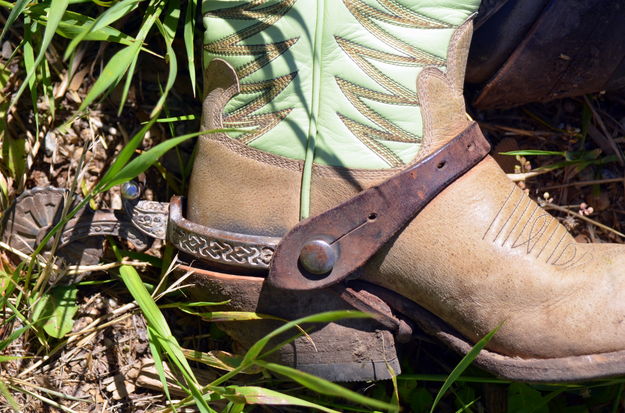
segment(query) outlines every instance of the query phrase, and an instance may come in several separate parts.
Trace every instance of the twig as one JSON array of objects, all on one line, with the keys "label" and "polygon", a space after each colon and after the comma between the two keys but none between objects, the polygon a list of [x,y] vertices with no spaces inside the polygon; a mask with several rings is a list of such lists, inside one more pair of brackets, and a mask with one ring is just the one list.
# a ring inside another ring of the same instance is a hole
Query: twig
[{"label": "twig", "polygon": [[554,185],[542,187],[541,190],[547,190],[556,189],[574,186],[584,186],[600,184],[611,183],[619,183],[624,181],[625,177],[621,178],[617,178],[603,179],[596,180],[580,181],[564,184]]},{"label": "twig", "polygon": [[586,95],[584,95],[583,98],[586,104],[591,111],[593,116],[597,122],[599,127],[605,136],[608,140],[618,159],[621,166],[625,165],[625,160],[623,154],[616,144],[612,135],[608,132],[606,127],[602,119],[592,105],[590,101]]},{"label": "twig", "polygon": [[507,126],[484,123],[480,123],[480,127],[489,130],[500,130],[522,136],[541,137],[551,136],[556,134],[555,132],[543,131],[532,131],[511,127]]},{"label": "twig", "polygon": [[[120,262],[115,262],[104,264],[82,266],[78,265],[68,266],[65,275],[74,275],[91,272],[108,270],[123,265],[129,265],[135,267],[144,267],[152,265],[148,262],[131,260],[123,260]],[[8,251],[16,255],[25,260],[30,260],[31,256],[20,251],[1,241],[0,242],[0,248]],[[39,264],[45,267],[46,266],[51,265],[53,270],[60,271],[63,269],[56,264],[49,264],[40,261]]]},{"label": "twig", "polygon": [[625,234],[622,233],[608,226],[587,217],[576,212],[560,206],[550,203],[546,203],[543,208],[547,210],[551,209],[566,213],[581,219],[587,222],[605,230],[613,233],[625,239]]},{"label": "twig", "polygon": [[12,385],[8,385],[12,390],[25,393],[37,399],[65,412],[70,413],[76,413],[75,411],[66,407],[59,403],[55,402],[55,401],[43,396],[25,389],[23,388],[17,388]]},{"label": "twig", "polygon": [[524,181],[527,179],[535,177],[546,173],[552,172],[552,170],[546,169],[539,169],[537,170],[536,170],[524,173],[520,173],[506,174],[508,178],[514,182],[517,182]]},{"label": "twig", "polygon": [[[88,341],[94,337],[99,329],[98,324],[104,320],[132,310],[136,308],[137,304],[134,302],[123,305],[110,313],[104,315],[93,321],[82,330],[76,333],[70,334],[68,338],[59,343],[55,348],[31,366],[19,373],[18,377],[23,377],[38,368],[46,362],[60,350],[64,348],[69,344],[80,339],[77,345],[64,356],[67,357],[71,357],[76,352],[82,349],[84,342]],[[124,319],[122,315],[120,318],[107,323],[107,325],[113,324],[113,322],[118,322]],[[87,335],[81,339],[81,335]]]},{"label": "twig", "polygon": [[102,329],[110,326],[122,321],[133,315],[132,313],[128,313],[110,321],[94,327],[89,329],[84,329],[78,332],[74,333],[69,333],[68,336],[77,336],[101,330]]},{"label": "twig", "polygon": [[47,393],[51,395],[59,398],[63,398],[69,400],[81,402],[89,402],[89,400],[75,397],[58,392],[35,384],[12,377],[6,377],[5,375],[5,379],[11,384],[16,385],[30,387],[42,392]]}]

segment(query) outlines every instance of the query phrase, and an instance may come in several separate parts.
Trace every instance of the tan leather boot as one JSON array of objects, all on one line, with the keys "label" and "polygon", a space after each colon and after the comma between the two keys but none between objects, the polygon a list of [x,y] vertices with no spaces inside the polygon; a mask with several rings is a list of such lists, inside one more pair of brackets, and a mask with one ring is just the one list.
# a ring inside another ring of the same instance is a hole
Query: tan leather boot
[{"label": "tan leather boot", "polygon": [[[200,139],[185,215],[192,224],[210,231],[196,240],[181,235],[177,243],[180,249],[210,262],[223,273],[195,269],[199,292],[212,298],[231,298],[230,308],[270,313],[288,318],[332,308],[367,307],[377,315],[378,325],[332,324],[318,334],[317,351],[298,340],[282,360],[337,381],[389,377],[388,362],[397,373],[392,334],[403,337],[414,324],[462,353],[496,326],[504,324],[475,362],[502,377],[531,381],[558,381],[610,376],[625,373],[625,251],[622,246],[578,244],[558,222],[511,182],[489,155],[446,184],[432,183],[441,192],[390,238],[364,266],[357,265],[335,277],[347,254],[357,256],[367,240],[357,232],[405,207],[407,198],[387,196],[375,211],[363,210],[364,222],[339,237],[327,235],[334,229],[316,226],[315,216],[329,210],[338,227],[343,225],[341,205],[364,191],[437,156],[439,170],[463,157],[444,159],[448,146],[476,130],[466,116],[462,92],[464,67],[471,35],[470,7],[454,9],[447,3],[448,15],[411,1],[379,0],[374,6],[359,0],[345,0],[323,10],[321,16],[332,12],[321,32],[299,32],[303,9],[293,0],[243,6],[207,6],[206,24],[208,28],[203,128],[240,127],[244,132],[207,134]],[[308,263],[304,249],[298,256],[281,256],[298,232],[316,235],[305,242],[321,240],[321,251]],[[403,41],[409,35],[426,37],[430,43],[442,42],[447,46],[443,58]],[[225,327],[237,340],[248,344],[268,328],[253,329],[236,324]],[[334,82],[335,89],[322,89],[323,94],[304,97],[319,81]],[[416,168],[412,178],[419,182],[435,182]],[[297,49],[298,43],[311,41],[318,47]],[[405,86],[408,78],[416,80],[416,89]],[[351,71],[365,86],[350,80]],[[347,235],[356,242],[340,244]],[[270,281],[264,279],[271,264]],[[306,361],[298,364],[298,352]],[[341,366],[342,376],[332,364]],[[314,217],[300,223],[302,216]]]}]

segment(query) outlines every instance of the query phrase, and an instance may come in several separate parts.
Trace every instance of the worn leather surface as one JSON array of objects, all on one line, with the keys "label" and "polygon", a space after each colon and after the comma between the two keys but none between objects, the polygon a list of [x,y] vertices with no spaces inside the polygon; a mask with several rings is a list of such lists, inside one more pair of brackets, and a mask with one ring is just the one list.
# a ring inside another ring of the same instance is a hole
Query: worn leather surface
[{"label": "worn leather surface", "polygon": [[[293,290],[311,290],[329,286],[342,282],[368,262],[373,255],[400,231],[434,198],[445,188],[484,159],[490,151],[490,145],[481,132],[477,123],[473,123],[453,139],[426,158],[397,173],[383,182],[358,193],[344,203],[300,222],[281,237],[271,261],[267,282],[278,288]],[[330,263],[321,271],[309,271],[301,260],[305,256],[312,257],[312,263]],[[325,243],[326,248],[331,248],[329,258],[327,249],[309,248],[312,240]]]},{"label": "worn leather surface", "polygon": [[[622,246],[606,244],[578,244],[558,222],[531,200],[506,177],[493,159],[487,158],[441,193],[393,240],[375,256],[365,269],[363,278],[404,295],[438,316],[472,340],[477,340],[502,322],[503,326],[490,343],[489,349],[506,355],[544,358],[591,354],[625,349],[625,301],[621,298],[625,287],[625,251]],[[301,163],[253,149],[224,136],[214,135],[202,137],[191,181],[189,218],[204,225],[256,234],[280,236],[297,222]],[[466,53],[462,52],[470,34],[468,30],[457,37],[457,71],[444,74],[433,69],[428,77],[418,77],[425,96],[423,107],[431,114],[425,118],[425,128],[431,131],[427,148],[435,148],[461,131],[466,125],[456,85],[461,83],[461,71]],[[311,210],[313,214],[325,211],[393,173],[393,169],[380,171],[346,169],[315,166],[312,179]],[[207,118],[204,126],[213,125]]]},{"label": "worn leather surface", "polygon": [[[506,16],[508,7],[487,32],[487,37],[477,36],[481,42],[491,44],[493,38],[505,38],[501,45],[509,44],[512,48],[503,61],[493,62],[486,61],[486,67],[498,64],[497,68],[482,86],[473,106],[483,109],[512,107],[534,102],[542,102],[606,90],[616,90],[625,86],[625,24],[625,4],[620,1],[570,0],[552,0],[527,24],[516,42],[510,42],[505,39],[514,32],[517,21],[510,24],[516,13]],[[524,9],[530,9],[527,3],[542,3],[538,2],[517,1]]]}]

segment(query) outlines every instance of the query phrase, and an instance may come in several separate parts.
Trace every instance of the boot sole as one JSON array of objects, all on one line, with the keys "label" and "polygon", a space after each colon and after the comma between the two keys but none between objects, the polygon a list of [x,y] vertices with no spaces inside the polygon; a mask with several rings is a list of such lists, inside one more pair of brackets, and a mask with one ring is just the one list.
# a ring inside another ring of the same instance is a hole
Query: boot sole
[{"label": "boot sole", "polygon": [[[390,379],[401,372],[393,334],[373,319],[344,319],[336,322],[301,326],[307,331],[308,337],[300,336],[267,356],[266,360],[290,366],[331,381],[342,382],[380,380]],[[226,305],[211,307],[213,311],[241,311],[269,315],[277,319],[218,322],[219,326],[232,338],[234,343],[245,351],[261,338],[281,326],[286,321],[327,311],[354,309],[331,290],[321,290],[313,292],[291,292],[272,288],[259,277],[224,274],[180,265],[179,271],[193,272],[192,279],[196,287],[190,291],[197,298],[210,301],[229,301]],[[296,329],[279,336],[266,347],[266,351],[298,334]]]},{"label": "boot sole", "polygon": [[[309,334],[310,338],[300,337],[271,355],[269,359],[333,381],[364,381],[389,379],[400,373],[394,335],[373,319],[340,321],[318,326]],[[268,314],[286,319],[293,319],[325,311],[354,309],[331,290],[319,290],[311,292],[295,292],[273,289],[260,277],[225,274],[181,265],[179,270],[193,272],[197,293],[205,299],[207,295],[212,300],[231,300],[228,304],[216,310],[247,311]],[[569,382],[612,377],[625,374],[625,351],[543,359],[512,357],[483,349],[474,360],[475,365],[503,379],[526,382]],[[376,295],[391,306],[394,313],[410,320],[421,330],[461,355],[466,355],[474,345],[439,318],[412,301],[394,292],[360,281],[350,283],[350,287],[365,290]],[[284,323],[271,320],[257,320],[240,322],[219,322],[220,326],[236,342],[246,349],[259,339]],[[290,337],[286,335],[275,342]]]}]

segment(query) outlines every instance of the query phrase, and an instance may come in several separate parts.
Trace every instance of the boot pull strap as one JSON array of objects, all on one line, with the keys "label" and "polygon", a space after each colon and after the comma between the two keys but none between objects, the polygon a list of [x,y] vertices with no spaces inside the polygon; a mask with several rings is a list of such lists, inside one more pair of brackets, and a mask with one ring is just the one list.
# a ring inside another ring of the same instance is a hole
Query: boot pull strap
[{"label": "boot pull strap", "polygon": [[268,282],[275,287],[292,290],[309,290],[329,287],[343,280],[366,263],[375,253],[406,225],[441,191],[477,164],[488,154],[490,147],[476,123],[472,124],[436,152],[377,185],[368,189],[330,210],[302,221],[287,233],[278,245],[270,266]]}]

